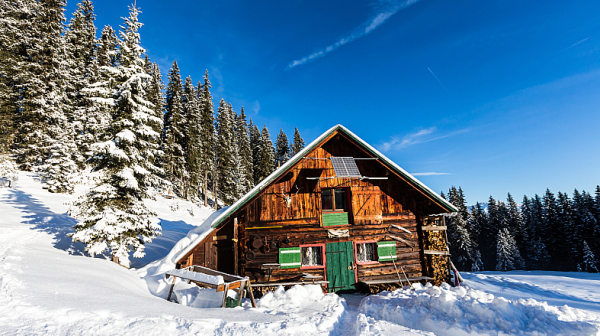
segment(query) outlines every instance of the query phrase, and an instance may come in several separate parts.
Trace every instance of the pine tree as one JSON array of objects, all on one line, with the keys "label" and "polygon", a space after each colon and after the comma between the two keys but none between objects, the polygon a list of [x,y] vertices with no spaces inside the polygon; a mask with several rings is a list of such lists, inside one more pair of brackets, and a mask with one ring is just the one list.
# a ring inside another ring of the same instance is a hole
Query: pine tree
[{"label": "pine tree", "polygon": [[273,172],[274,160],[274,152],[272,142],[267,128],[265,124],[262,131],[259,143],[258,160],[258,164],[255,172],[258,183],[264,179],[268,176]]},{"label": "pine tree", "polygon": [[219,198],[227,205],[232,204],[236,196],[236,187],[235,172],[236,164],[235,160],[237,156],[234,141],[234,113],[231,107],[225,100],[221,99],[218,110],[216,127],[217,133],[217,157],[216,182]]},{"label": "pine tree", "polygon": [[[164,115],[163,111],[163,107],[165,104],[165,100],[163,92],[164,86],[161,73],[158,64],[147,60],[144,62],[148,64],[145,66],[147,74],[151,76],[151,78],[147,86],[148,101],[152,103],[154,107],[152,115],[157,118],[162,120]],[[151,136],[148,140],[151,145],[151,149],[148,153],[147,158],[152,165],[156,175],[164,176],[164,171],[159,167],[163,158],[164,153],[162,150],[162,137],[159,135],[162,133],[163,124],[154,123],[152,126],[152,130],[160,136]]]},{"label": "pine tree", "polygon": [[558,219],[558,215],[559,211],[555,196],[548,188],[543,197],[543,221],[542,226],[545,232],[545,244],[549,247],[549,252],[551,259],[550,267],[555,270],[560,270],[560,266],[555,262],[561,259],[561,254],[566,252],[560,249],[565,247],[558,248],[562,245],[563,234],[560,230],[562,229]]},{"label": "pine tree", "polygon": [[485,224],[482,228],[480,237],[481,243],[480,247],[484,264],[484,269],[489,270],[495,269],[497,263],[496,259],[497,255],[497,233],[499,229],[498,209],[496,201],[492,196],[489,197],[487,209],[488,209]]},{"label": "pine tree", "polygon": [[511,233],[512,233],[522,256],[525,251],[525,243],[527,240],[526,232],[524,229],[522,216],[519,207],[510,193],[508,193],[507,200],[509,213],[508,216],[508,226]]},{"label": "pine tree", "polygon": [[523,199],[523,216],[524,226],[527,233],[527,247],[525,256],[528,269],[545,269],[550,261],[550,256],[546,247],[544,236],[543,219],[543,208],[542,199],[536,194],[530,201],[526,195]]},{"label": "pine tree", "polygon": [[[209,173],[213,171],[214,165],[214,146],[215,139],[214,116],[214,111],[212,99],[212,95],[210,93],[211,84],[208,78],[208,71],[206,70],[202,87],[201,116],[201,129],[200,142],[202,147],[200,151],[201,155],[199,160],[201,169],[203,176],[202,180],[204,197],[204,205],[208,207],[208,195]],[[216,194],[215,196],[215,205],[216,203]]]},{"label": "pine tree", "polygon": [[169,80],[166,91],[166,101],[164,119],[164,130],[162,138],[164,157],[164,169],[168,180],[173,184],[174,190],[180,197],[186,197],[185,192],[185,180],[189,177],[186,168],[185,156],[186,138],[186,119],[185,112],[183,108],[183,86],[178,66],[175,60],[168,76]]},{"label": "pine tree", "polygon": [[523,262],[516,244],[516,242],[506,226],[498,231],[497,240],[496,246],[497,246],[497,258],[496,271],[508,271],[513,270],[516,268],[522,267]]},{"label": "pine tree", "polygon": [[17,76],[20,71],[19,65],[24,64],[24,57],[26,57],[26,47],[28,44],[27,34],[33,16],[26,3],[6,0],[0,1],[0,154],[7,153],[13,147],[14,137],[18,126],[17,121],[20,111],[20,91],[18,87],[19,82]]},{"label": "pine tree", "polygon": [[68,25],[65,35],[67,55],[69,60],[68,75],[66,86],[66,93],[69,106],[65,113],[67,118],[72,125],[75,133],[75,142],[78,148],[75,159],[80,167],[84,166],[85,157],[84,153],[89,152],[89,146],[93,139],[87,127],[88,110],[93,103],[88,99],[85,89],[92,83],[97,82],[99,69],[96,57],[96,37],[95,16],[92,3],[88,0],[83,0],[77,7]]},{"label": "pine tree", "polygon": [[595,256],[594,254],[585,240],[584,239],[583,246],[583,255],[584,253],[583,262],[584,270],[588,272],[594,273],[598,273],[597,261]]},{"label": "pine tree", "polygon": [[451,203],[457,207],[458,211],[454,216],[447,218],[448,236],[451,253],[458,269],[470,271],[477,271],[482,269],[482,263],[480,253],[471,237],[470,214],[466,205],[466,201],[461,187],[457,190],[454,186],[450,190],[448,196]]},{"label": "pine tree", "polygon": [[153,105],[145,99],[145,81],[150,78],[145,72],[141,55],[144,51],[140,44],[138,30],[142,24],[138,20],[138,10],[130,5],[130,15],[122,26],[119,58],[119,64],[116,69],[119,88],[116,94],[113,121],[108,131],[112,135],[112,139],[95,145],[96,152],[93,158],[102,176],[99,183],[74,203],[72,213],[82,221],[75,225],[75,233],[71,235],[74,241],[80,241],[86,244],[86,251],[92,255],[99,254],[109,249],[114,261],[118,262],[118,258],[126,258],[132,247],[135,251],[133,257],[141,257],[145,255],[144,244],[160,234],[160,226],[151,220],[157,215],[145,207],[142,198],[146,196],[147,177],[151,174],[145,167],[145,158],[141,155],[147,147],[147,142],[143,140],[149,128],[145,121],[154,118],[151,114]]},{"label": "pine tree", "polygon": [[64,7],[66,3],[62,0],[48,0],[35,3],[27,2],[31,14],[27,16],[29,27],[19,35],[23,47],[21,61],[16,64],[18,70],[15,75],[20,98],[20,112],[17,120],[18,128],[15,140],[17,159],[23,169],[40,171],[51,191],[70,192],[73,187],[69,181],[69,176],[77,170],[71,158],[74,141],[74,130],[68,125],[65,113],[65,88],[68,75],[66,70],[68,66],[65,42],[62,35],[65,27]]},{"label": "pine tree", "polygon": [[561,253],[557,253],[554,261],[561,270],[577,271],[576,266],[582,262],[582,252],[580,242],[583,237],[580,236],[574,220],[572,205],[571,201],[566,193],[558,192],[558,214],[557,227],[560,231],[560,238],[556,237],[554,242],[553,249],[557,249],[561,251]]},{"label": "pine tree", "polygon": [[477,267],[471,267],[472,271],[484,271],[484,266],[482,253],[480,249],[482,242],[482,230],[487,227],[487,217],[485,212],[479,202],[477,202],[476,205],[471,208],[470,224],[471,230],[471,238],[473,242],[474,258],[475,261],[473,266]]},{"label": "pine tree", "polygon": [[279,168],[282,165],[289,160],[290,156],[290,148],[288,140],[286,135],[282,129],[281,130],[277,137],[275,147],[275,169]]},{"label": "pine tree", "polygon": [[252,150],[253,181],[256,186],[260,181],[258,173],[259,160],[260,146],[260,142],[261,136],[260,131],[256,125],[251,120],[248,126],[249,132],[250,146]]},{"label": "pine tree", "polygon": [[238,151],[242,166],[242,173],[238,182],[240,190],[239,191],[239,197],[250,191],[254,185],[253,181],[253,166],[252,149],[250,145],[249,131],[243,107],[237,119],[236,126],[236,134]]},{"label": "pine tree", "polygon": [[111,137],[106,133],[112,120],[112,115],[115,102],[114,97],[117,91],[116,65],[116,61],[118,50],[118,40],[115,31],[109,26],[105,26],[98,41],[98,46],[93,60],[89,67],[90,77],[85,87],[81,91],[82,99],[86,101],[82,104],[83,111],[77,114],[81,118],[75,126],[75,128],[78,133],[76,137],[76,143],[83,157],[87,159],[93,155],[92,145],[98,142],[105,141]]},{"label": "pine tree", "polygon": [[300,134],[297,128],[295,128],[294,136],[294,140],[293,144],[291,148],[291,155],[292,157],[302,150],[305,146],[305,143]]},{"label": "pine tree", "polygon": [[202,103],[202,89],[200,83],[197,88],[192,87],[191,78],[187,77],[185,86],[184,107],[188,124],[187,128],[188,132],[187,152],[186,161],[188,166],[190,193],[190,198],[199,198],[201,193],[201,186],[203,178],[201,167],[202,149],[203,147],[201,142],[202,126],[201,101]]}]

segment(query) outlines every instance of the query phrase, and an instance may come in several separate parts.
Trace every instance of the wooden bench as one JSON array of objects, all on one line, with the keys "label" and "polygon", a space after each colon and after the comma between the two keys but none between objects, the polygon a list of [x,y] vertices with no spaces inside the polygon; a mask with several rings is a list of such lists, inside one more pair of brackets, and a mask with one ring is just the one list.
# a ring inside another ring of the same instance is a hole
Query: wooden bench
[{"label": "wooden bench", "polygon": [[[224,292],[222,307],[226,307],[227,301],[227,294],[229,289],[237,289],[238,299],[237,305],[240,306],[245,294],[244,288],[249,293],[253,307],[256,308],[256,303],[251,288],[251,284],[248,277],[242,277],[217,271],[201,266],[194,265],[181,269],[177,269],[166,272],[166,278],[173,277],[173,281],[170,288],[167,300],[170,301],[176,281],[178,277],[191,283],[192,282],[200,286],[208,288],[214,288],[218,292]],[[223,283],[217,281],[218,277],[222,277]]]}]

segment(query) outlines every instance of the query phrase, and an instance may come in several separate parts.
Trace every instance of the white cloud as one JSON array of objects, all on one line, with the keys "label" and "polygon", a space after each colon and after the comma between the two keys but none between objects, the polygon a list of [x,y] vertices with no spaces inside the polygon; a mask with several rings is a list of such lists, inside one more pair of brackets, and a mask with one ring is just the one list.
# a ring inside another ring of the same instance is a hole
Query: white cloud
[{"label": "white cloud", "polygon": [[422,172],[420,173],[411,173],[411,175],[416,176],[428,176],[445,175],[449,175],[450,173],[432,172]]},{"label": "white cloud", "polygon": [[427,136],[431,134],[436,131],[437,127],[432,127],[426,129],[420,130],[414,133],[403,136],[395,136],[390,139],[390,141],[384,143],[377,147],[382,151],[388,151],[391,149],[401,149],[416,144],[434,140],[434,139],[429,140]]},{"label": "white cloud", "polygon": [[290,69],[326,55],[344,45],[370,33],[399,11],[419,1],[420,0],[390,1],[384,1],[380,0],[383,9],[371,19],[360,26],[346,36],[341,38],[334,43],[326,47],[300,59],[295,60],[288,65],[287,69]]},{"label": "white cloud", "polygon": [[401,149],[417,144],[428,142],[445,138],[453,136],[467,132],[471,129],[467,128],[455,131],[442,135],[434,135],[433,133],[437,131],[437,127],[431,127],[429,128],[420,130],[416,132],[403,136],[392,136],[390,140],[379,145],[378,148],[380,151],[385,152],[391,150],[397,150]]},{"label": "white cloud", "polygon": [[253,115],[257,115],[259,113],[260,109],[261,108],[258,100],[256,100],[253,104],[252,111],[253,109]]}]

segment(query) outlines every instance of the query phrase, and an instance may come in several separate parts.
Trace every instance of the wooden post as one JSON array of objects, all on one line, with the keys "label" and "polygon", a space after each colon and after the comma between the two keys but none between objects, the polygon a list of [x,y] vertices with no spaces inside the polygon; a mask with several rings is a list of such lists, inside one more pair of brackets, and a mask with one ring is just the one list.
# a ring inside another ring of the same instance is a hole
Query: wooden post
[{"label": "wooden post", "polygon": [[402,281],[400,276],[396,265],[391,252],[389,254],[392,261],[399,280],[402,287]]},{"label": "wooden post", "polygon": [[253,308],[257,308],[254,296],[252,290],[250,280],[247,280],[246,285],[247,289],[248,289],[251,300],[252,306]]},{"label": "wooden post", "polygon": [[238,275],[239,271],[238,270],[238,219],[236,216],[233,221],[233,236],[234,236],[232,240],[233,242],[234,262],[234,275]]},{"label": "wooden post", "polygon": [[173,276],[173,281],[171,286],[170,287],[169,293],[168,296],[167,301],[170,301],[171,296],[174,288],[175,282],[177,277],[175,276]]},{"label": "wooden post", "polygon": [[222,306],[224,309],[226,306],[228,290],[229,285],[227,284],[225,284],[224,289],[223,299]]},{"label": "wooden post", "polygon": [[238,306],[242,306],[241,305],[243,298],[243,293],[245,288],[245,284],[246,282],[244,279],[242,285],[239,286],[238,291],[238,297],[237,295],[238,301]]}]

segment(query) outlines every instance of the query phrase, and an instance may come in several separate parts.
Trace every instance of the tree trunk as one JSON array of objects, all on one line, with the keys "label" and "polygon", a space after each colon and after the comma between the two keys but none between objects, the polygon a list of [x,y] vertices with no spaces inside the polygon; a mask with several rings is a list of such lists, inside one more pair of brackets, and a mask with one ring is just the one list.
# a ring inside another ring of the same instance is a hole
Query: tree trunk
[{"label": "tree trunk", "polygon": [[119,264],[119,259],[114,253],[112,256],[112,262]]}]

